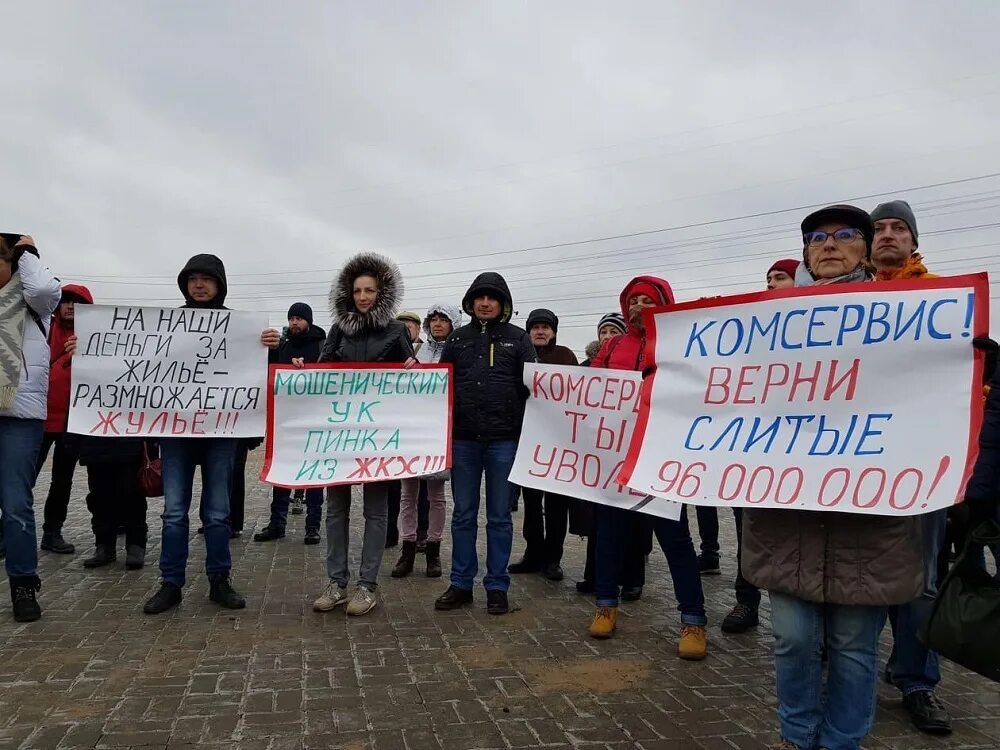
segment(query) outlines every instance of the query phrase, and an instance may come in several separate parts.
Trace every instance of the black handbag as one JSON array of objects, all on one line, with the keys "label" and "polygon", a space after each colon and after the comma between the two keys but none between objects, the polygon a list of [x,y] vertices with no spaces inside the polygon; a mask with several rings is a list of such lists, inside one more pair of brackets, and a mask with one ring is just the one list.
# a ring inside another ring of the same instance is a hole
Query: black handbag
[{"label": "black handbag", "polygon": [[1000,523],[990,519],[980,524],[970,533],[961,555],[941,585],[931,613],[920,633],[920,640],[930,649],[951,660],[1000,684],[1000,582],[978,565],[985,545],[1000,544]]}]

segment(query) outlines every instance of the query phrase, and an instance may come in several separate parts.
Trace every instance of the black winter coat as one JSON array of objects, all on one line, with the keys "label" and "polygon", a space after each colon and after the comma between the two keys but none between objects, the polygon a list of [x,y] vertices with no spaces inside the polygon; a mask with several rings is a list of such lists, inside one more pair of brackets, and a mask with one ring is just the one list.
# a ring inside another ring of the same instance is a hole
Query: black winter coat
[{"label": "black winter coat", "polygon": [[291,364],[293,358],[302,358],[307,363],[313,363],[318,362],[327,333],[321,328],[312,324],[306,333],[296,336],[291,335],[279,345],[278,349],[269,351],[269,363]]},{"label": "black winter coat", "polygon": [[348,335],[334,326],[327,337],[318,361],[323,362],[345,362],[372,363],[376,362],[395,363],[404,363],[414,355],[409,333],[404,323],[394,320],[389,322],[385,328],[369,328],[353,335]]},{"label": "black winter coat", "polygon": [[[476,279],[463,300],[463,309],[475,319],[471,323],[458,329],[447,341],[440,362],[454,365],[455,399],[453,414],[453,439],[478,441],[515,440],[519,438],[528,391],[523,382],[524,364],[537,362],[536,352],[526,331],[509,323],[513,302],[505,280],[499,274],[485,273]],[[474,318],[473,301],[481,292],[488,292],[500,299],[502,306],[500,319],[483,324]]]},{"label": "black winter coat", "polygon": [[129,464],[137,467],[141,459],[144,439],[139,437],[120,437],[112,438],[81,435],[79,439],[79,463],[83,466],[90,466],[98,464]]},{"label": "black winter coat", "polygon": [[1000,368],[994,374],[986,402],[982,427],[979,438],[979,453],[973,472],[966,489],[966,497],[968,501],[992,507],[994,515],[1000,499]]}]

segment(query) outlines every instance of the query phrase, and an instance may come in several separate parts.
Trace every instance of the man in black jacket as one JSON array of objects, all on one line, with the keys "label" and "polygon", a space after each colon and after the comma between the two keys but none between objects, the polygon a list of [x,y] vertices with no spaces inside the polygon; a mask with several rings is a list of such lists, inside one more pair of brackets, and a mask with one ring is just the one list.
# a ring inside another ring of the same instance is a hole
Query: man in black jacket
[{"label": "man in black jacket", "polygon": [[437,610],[449,610],[472,602],[474,580],[478,571],[476,544],[482,477],[486,473],[487,539],[487,573],[483,581],[487,594],[487,607],[489,614],[505,614],[508,610],[507,592],[510,580],[507,571],[511,551],[513,531],[511,512],[513,488],[509,481],[529,390],[523,384],[524,363],[536,362],[535,350],[526,331],[509,323],[513,313],[513,301],[506,281],[498,273],[485,273],[476,278],[463,300],[463,310],[473,318],[471,323],[458,329],[446,343],[440,362],[454,365],[455,399],[453,412],[452,479],[453,497],[451,587],[434,603]]},{"label": "man in black jacket", "polygon": [[[303,302],[296,302],[288,309],[288,336],[277,348],[269,351],[269,363],[286,364],[306,364],[318,362],[321,350],[327,333],[313,323],[313,312],[310,306]],[[285,536],[291,493],[291,489],[275,486],[273,490],[269,524],[254,536],[254,541],[259,542],[277,540]],[[308,545],[318,544],[321,539],[319,528],[322,518],[323,488],[310,488],[304,493],[307,509],[304,543]]]},{"label": "man in black jacket", "polygon": [[[526,545],[522,559],[510,565],[508,571],[512,574],[540,572],[549,580],[560,581],[564,576],[561,566],[568,521],[570,498],[556,493],[525,487],[521,491],[524,499],[524,514],[522,532]],[[579,366],[576,355],[568,348],[557,344],[559,318],[549,309],[536,309],[529,314],[526,326],[540,363],[550,365]]]}]

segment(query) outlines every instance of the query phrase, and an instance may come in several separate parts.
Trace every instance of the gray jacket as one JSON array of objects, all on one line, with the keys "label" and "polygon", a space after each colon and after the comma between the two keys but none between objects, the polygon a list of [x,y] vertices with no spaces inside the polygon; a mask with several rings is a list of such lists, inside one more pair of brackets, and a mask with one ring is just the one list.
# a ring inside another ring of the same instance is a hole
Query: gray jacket
[{"label": "gray jacket", "polygon": [[24,326],[23,359],[20,379],[15,400],[10,409],[0,412],[0,417],[44,420],[47,415],[47,398],[49,378],[50,352],[48,342],[48,330],[52,316],[59,304],[61,296],[61,283],[35,255],[25,252],[18,260],[18,273],[21,278],[24,299],[34,315],[29,314]]}]

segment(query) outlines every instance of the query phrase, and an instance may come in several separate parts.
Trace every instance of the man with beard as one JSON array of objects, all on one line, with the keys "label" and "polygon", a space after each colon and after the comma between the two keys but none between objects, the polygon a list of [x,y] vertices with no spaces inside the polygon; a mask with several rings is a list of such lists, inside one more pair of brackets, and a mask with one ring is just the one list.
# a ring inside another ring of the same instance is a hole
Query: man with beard
[{"label": "man with beard", "polygon": [[[299,365],[317,363],[326,337],[326,332],[314,324],[313,310],[305,302],[295,302],[287,312],[288,334],[278,347],[269,352],[269,363]],[[273,541],[285,537],[291,494],[291,489],[274,486],[272,493],[269,524],[253,536],[255,542]],[[304,543],[308,545],[318,544],[321,540],[320,525],[322,518],[323,488],[311,488],[305,491],[306,515]]]}]

